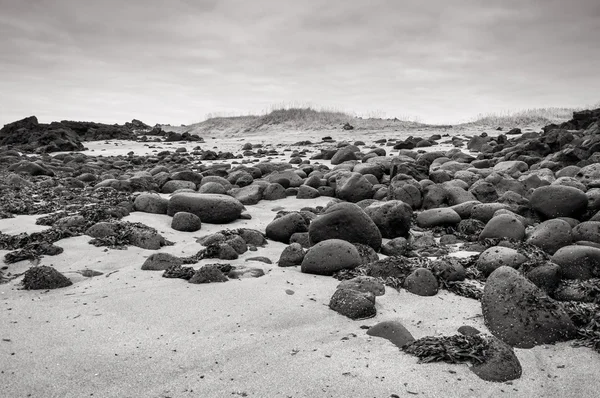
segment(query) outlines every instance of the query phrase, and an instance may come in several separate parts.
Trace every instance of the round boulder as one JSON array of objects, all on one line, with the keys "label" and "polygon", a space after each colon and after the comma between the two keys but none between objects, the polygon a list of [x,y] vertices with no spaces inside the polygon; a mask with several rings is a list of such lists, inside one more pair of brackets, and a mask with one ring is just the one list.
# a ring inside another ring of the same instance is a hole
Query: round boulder
[{"label": "round boulder", "polygon": [[353,243],[361,243],[370,246],[376,250],[380,249],[382,241],[381,233],[377,226],[369,216],[356,204],[343,202],[345,203],[338,203],[330,207],[310,223],[308,231],[311,244],[315,244],[322,241],[330,239],[341,239]]},{"label": "round boulder", "polygon": [[539,187],[534,190],[530,200],[530,204],[533,209],[546,219],[561,217],[569,217],[578,218],[587,210],[588,200],[586,194],[580,190],[569,186],[553,185]]},{"label": "round boulder", "polygon": [[292,243],[285,248],[280,256],[277,266],[284,267],[296,266],[301,264],[305,256],[305,252],[302,246],[298,243]]},{"label": "round boulder", "polygon": [[408,275],[404,282],[403,286],[407,291],[420,296],[433,296],[437,294],[438,290],[438,283],[436,278],[431,271],[425,268],[418,268]]},{"label": "round boulder", "polygon": [[294,212],[295,213],[290,213],[274,219],[274,220],[266,226],[266,236],[270,239],[288,244],[290,241],[290,237],[295,233],[308,231],[307,223],[304,217],[300,213]]},{"label": "round boulder", "polygon": [[418,214],[416,221],[418,226],[422,228],[431,228],[441,226],[454,226],[461,222],[461,218],[457,212],[450,208],[439,208],[433,209],[425,210]]},{"label": "round boulder", "polygon": [[143,270],[159,271],[163,271],[173,266],[182,265],[184,260],[171,254],[159,252],[160,253],[154,253],[147,258],[141,268]]},{"label": "round boulder", "polygon": [[136,197],[134,201],[134,210],[137,211],[156,214],[167,214],[169,199],[163,198],[157,194],[146,193],[142,193]]},{"label": "round boulder", "polygon": [[502,266],[508,266],[516,269],[522,264],[527,261],[527,257],[514,249],[500,246],[495,246],[489,248],[480,254],[477,260],[476,265],[477,269],[483,273],[487,277],[494,271]]},{"label": "round boulder", "polygon": [[342,281],[337,287],[337,289],[350,289],[359,291],[365,293],[369,292],[376,296],[381,296],[385,294],[385,285],[376,278],[369,276],[358,276],[351,279]]},{"label": "round boulder", "polygon": [[197,231],[201,229],[201,219],[196,215],[191,213],[185,212],[178,212],[174,214],[171,224],[171,228],[178,231],[187,232],[193,232]]},{"label": "round boulder", "polygon": [[583,222],[574,227],[572,231],[573,233],[573,241],[587,241],[591,242],[600,243],[600,221],[586,221],[588,222]]},{"label": "round boulder", "polygon": [[385,338],[391,342],[399,348],[401,348],[407,344],[416,340],[409,331],[404,326],[400,321],[383,321],[369,328],[367,332],[367,335]]},{"label": "round boulder", "polygon": [[363,174],[357,173],[342,173],[336,178],[335,191],[337,197],[342,200],[355,203],[365,199],[370,199],[373,195],[373,185]]},{"label": "round boulder", "polygon": [[487,224],[479,236],[479,239],[498,238],[505,238],[517,240],[522,240],[525,236],[525,228],[516,216],[508,214],[500,214],[500,215],[493,217]]},{"label": "round boulder", "polygon": [[320,275],[331,275],[335,272],[344,269],[351,269],[355,268],[361,264],[361,259],[360,254],[354,245],[344,240],[338,239],[329,239],[318,243],[311,247],[306,254],[301,264],[301,272],[306,273]]},{"label": "round boulder", "polygon": [[167,214],[171,216],[178,212],[188,212],[197,215],[204,223],[217,224],[222,224],[231,222],[239,218],[244,208],[243,204],[230,196],[217,194],[204,194],[186,192],[174,194],[169,200],[169,202]]},{"label": "round boulder", "polygon": [[372,293],[365,293],[350,289],[338,289],[331,298],[329,305],[331,309],[351,319],[355,320],[366,319],[376,316],[375,297]]},{"label": "round boulder", "polygon": [[376,226],[380,232],[382,237],[391,239],[399,237],[408,237],[411,225],[413,212],[411,207],[402,201],[398,200],[389,200],[390,201],[372,203],[365,208],[365,212]]},{"label": "round boulder", "polygon": [[535,227],[535,228],[527,240],[527,243],[529,243],[539,247],[546,252],[550,254],[553,254],[562,247],[569,245],[572,241],[572,229],[569,223],[560,219],[552,219],[544,222]]},{"label": "round boulder", "polygon": [[570,245],[561,248],[555,252],[551,259],[551,261],[560,266],[562,278],[569,279],[586,280],[595,277],[600,276],[600,249],[594,247],[583,245]]},{"label": "round boulder", "polygon": [[576,335],[577,331],[573,323],[559,304],[550,298],[539,288],[529,281],[517,271],[510,267],[503,266],[494,271],[487,279],[482,299],[482,309],[484,322],[493,335],[511,346],[521,348],[530,348],[542,344],[550,344],[572,338]]}]

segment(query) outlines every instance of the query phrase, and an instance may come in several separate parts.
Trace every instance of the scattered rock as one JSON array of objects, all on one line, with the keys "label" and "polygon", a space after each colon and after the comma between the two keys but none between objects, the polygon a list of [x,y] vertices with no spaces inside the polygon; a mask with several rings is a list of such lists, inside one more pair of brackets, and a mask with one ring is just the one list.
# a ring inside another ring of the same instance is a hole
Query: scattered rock
[{"label": "scattered rock", "polygon": [[37,290],[54,289],[67,287],[73,284],[68,278],[54,268],[49,266],[34,266],[25,271],[23,280],[22,281],[23,288],[26,290]]},{"label": "scattered rock", "polygon": [[540,344],[549,344],[570,339],[576,335],[576,329],[572,322],[562,308],[553,300],[548,297],[543,291],[512,268],[504,266],[495,270],[487,279],[482,299],[482,307],[484,322],[492,334],[511,346],[521,348],[530,348]]},{"label": "scattered rock", "polygon": [[376,316],[375,297],[372,293],[365,293],[350,289],[337,289],[331,298],[329,305],[331,309],[353,320],[358,320],[370,318]]}]

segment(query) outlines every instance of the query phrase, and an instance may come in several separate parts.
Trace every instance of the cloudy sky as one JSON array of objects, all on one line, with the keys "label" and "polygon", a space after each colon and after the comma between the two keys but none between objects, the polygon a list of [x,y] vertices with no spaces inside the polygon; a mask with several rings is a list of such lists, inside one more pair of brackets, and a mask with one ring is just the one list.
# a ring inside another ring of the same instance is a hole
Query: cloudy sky
[{"label": "cloudy sky", "polygon": [[600,0],[589,0],[142,0],[0,0],[0,125],[34,114],[43,122],[67,119],[120,123],[137,118],[149,123],[186,124],[203,120],[207,114],[257,114],[281,104],[308,104],[366,115],[416,118],[423,122],[456,123],[484,113],[553,106],[583,106],[600,102]]}]

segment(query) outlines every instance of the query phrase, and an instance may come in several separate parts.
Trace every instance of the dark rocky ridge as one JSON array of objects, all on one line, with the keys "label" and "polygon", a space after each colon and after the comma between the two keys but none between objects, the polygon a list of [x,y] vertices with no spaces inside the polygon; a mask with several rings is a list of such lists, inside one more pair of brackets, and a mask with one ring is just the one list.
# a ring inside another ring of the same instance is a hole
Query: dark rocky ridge
[{"label": "dark rocky ridge", "polygon": [[68,121],[53,122],[49,124],[40,124],[35,116],[31,116],[24,119],[7,124],[0,131],[0,146],[6,146],[26,152],[46,153],[62,151],[77,151],[84,150],[83,142],[87,141],[116,139],[135,140],[140,135],[166,135],[159,127],[151,127],[140,121],[135,119],[122,125],[114,124],[114,125],[92,122]]}]

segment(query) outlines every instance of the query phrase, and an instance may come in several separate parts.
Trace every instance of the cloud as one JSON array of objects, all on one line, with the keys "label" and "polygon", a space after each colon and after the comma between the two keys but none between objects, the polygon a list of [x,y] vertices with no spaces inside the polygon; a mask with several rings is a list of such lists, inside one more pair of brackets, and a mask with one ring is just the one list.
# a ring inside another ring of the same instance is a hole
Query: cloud
[{"label": "cloud", "polygon": [[247,111],[260,112],[272,104],[297,101],[362,112],[382,110],[389,116],[414,115],[425,121],[451,122],[484,112],[540,106],[569,106],[597,102],[600,83],[596,73],[600,58],[596,36],[600,34],[600,4],[595,0],[562,1],[554,0],[511,0],[482,2],[477,0],[345,1],[204,0],[181,0],[173,1],[145,0],[86,2],[75,0],[0,1],[0,124],[33,114],[46,121],[66,118],[118,122],[138,118],[150,122],[190,123],[201,119],[209,112]]}]

